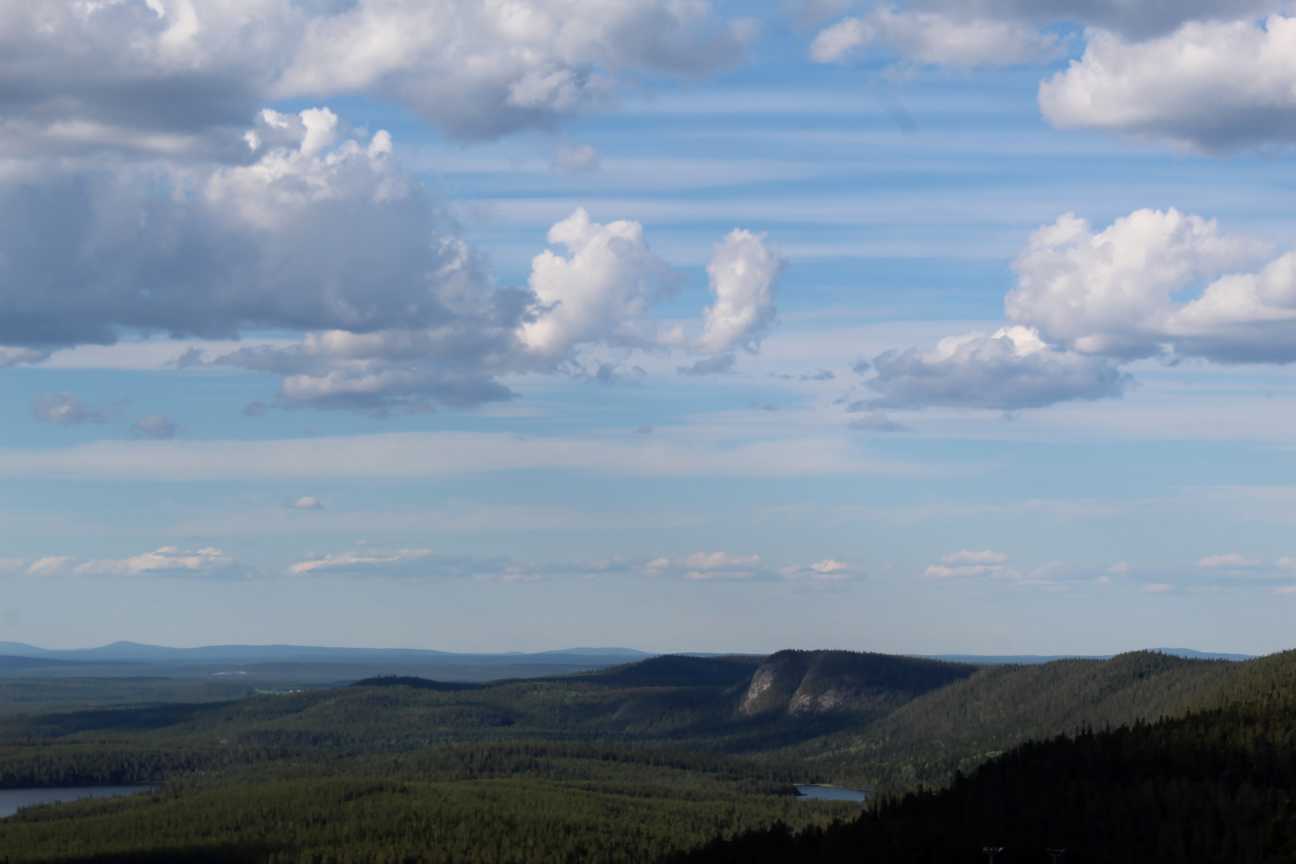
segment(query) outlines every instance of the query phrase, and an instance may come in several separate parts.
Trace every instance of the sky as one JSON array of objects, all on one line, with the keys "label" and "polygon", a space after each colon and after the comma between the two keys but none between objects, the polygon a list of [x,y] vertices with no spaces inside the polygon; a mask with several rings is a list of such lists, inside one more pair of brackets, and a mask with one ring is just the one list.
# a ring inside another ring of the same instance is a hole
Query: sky
[{"label": "sky", "polygon": [[1290,648],[1296,604],[1296,212],[1296,8],[1280,0],[971,0],[730,2],[719,0],[0,0],[0,640],[78,648],[121,639],[165,644],[292,643],[500,651],[611,644],[651,650],[770,651],[792,646],[918,653],[1102,653],[1165,645],[1262,653]]}]

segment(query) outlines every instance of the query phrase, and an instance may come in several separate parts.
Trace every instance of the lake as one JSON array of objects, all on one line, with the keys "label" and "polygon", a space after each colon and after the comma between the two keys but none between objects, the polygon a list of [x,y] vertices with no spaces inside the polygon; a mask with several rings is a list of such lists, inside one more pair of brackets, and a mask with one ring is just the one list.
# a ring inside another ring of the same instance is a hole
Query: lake
[{"label": "lake", "polygon": [[804,799],[809,800],[861,803],[868,799],[868,793],[863,791],[831,786],[813,785],[798,785],[796,788],[799,796]]},{"label": "lake", "polygon": [[74,801],[90,798],[116,797],[150,791],[155,787],[143,786],[100,786],[90,787],[35,788],[25,789],[0,789],[0,819],[14,815],[21,809],[39,804]]}]

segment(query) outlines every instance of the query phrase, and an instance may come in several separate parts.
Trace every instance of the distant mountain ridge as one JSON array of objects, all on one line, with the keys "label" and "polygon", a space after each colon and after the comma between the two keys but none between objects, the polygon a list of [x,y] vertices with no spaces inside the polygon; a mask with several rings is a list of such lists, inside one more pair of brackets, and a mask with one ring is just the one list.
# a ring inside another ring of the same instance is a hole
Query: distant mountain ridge
[{"label": "distant mountain ridge", "polygon": [[[1001,665],[1038,665],[1066,660],[1089,660],[1100,661],[1111,660],[1120,654],[1106,654],[1084,655],[1074,654],[1052,655],[987,655],[965,654],[944,654],[942,655],[921,655],[930,659],[984,666]],[[1144,650],[1151,652],[1185,659],[1242,661],[1255,659],[1255,655],[1237,653],[1200,651],[1195,649],[1158,647]]]},{"label": "distant mountain ridge", "polygon": [[109,661],[150,663],[311,662],[349,662],[441,660],[469,660],[480,663],[517,663],[520,659],[540,663],[550,660],[567,664],[582,658],[596,658],[608,665],[629,659],[652,657],[651,653],[623,647],[579,647],[536,652],[455,652],[427,649],[381,648],[290,645],[286,644],[254,645],[227,644],[181,648],[123,641],[82,649],[47,649],[23,643],[0,642],[0,654],[5,656],[83,661]]}]

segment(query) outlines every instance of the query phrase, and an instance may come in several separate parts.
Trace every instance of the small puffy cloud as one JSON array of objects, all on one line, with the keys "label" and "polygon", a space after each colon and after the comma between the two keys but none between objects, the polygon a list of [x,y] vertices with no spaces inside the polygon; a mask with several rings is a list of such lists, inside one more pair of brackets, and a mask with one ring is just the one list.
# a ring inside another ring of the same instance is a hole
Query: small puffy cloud
[{"label": "small puffy cloud", "polygon": [[960,565],[932,564],[925,569],[924,574],[927,578],[942,580],[974,578],[988,576],[997,576],[1006,572],[1006,568],[999,565]]},{"label": "small puffy cloud", "polygon": [[966,549],[943,555],[940,563],[929,565],[923,573],[928,578],[942,580],[978,578],[983,577],[1016,577],[1018,572],[1007,567],[1008,555],[988,549]]},{"label": "small puffy cloud", "polygon": [[860,17],[848,17],[822,30],[815,38],[810,49],[810,58],[819,63],[844,62],[872,49],[918,64],[968,67],[1033,63],[1049,59],[1057,54],[1061,45],[1055,35],[1042,32],[1032,23],[1012,19],[952,14],[940,11],[899,10],[883,5]]},{"label": "small puffy cloud", "polygon": [[1264,562],[1235,552],[1202,557],[1198,562],[1198,567],[1208,570],[1247,570],[1256,569],[1264,566]]},{"label": "small puffy cloud", "polygon": [[1120,396],[1130,379],[1109,361],[1051,348],[1031,329],[1019,326],[1003,328],[989,335],[975,333],[942,339],[931,352],[912,349],[884,352],[871,360],[872,377],[866,382],[879,395],[865,404],[872,409],[918,409],[930,406],[940,406],[1007,411],[1041,407],[1069,400],[1094,400]]},{"label": "small puffy cloud", "polygon": [[1122,561],[1113,564],[1107,569],[1107,573],[1114,576],[1127,576],[1133,573],[1134,567],[1127,562]]},{"label": "small puffy cloud", "polygon": [[750,581],[761,578],[768,578],[769,572],[759,555],[741,555],[718,551],[714,552],[697,552],[681,558],[660,557],[649,561],[642,566],[647,574],[655,576],[670,576],[696,582],[729,581]]},{"label": "small puffy cloud", "polygon": [[106,419],[102,411],[89,407],[73,394],[67,393],[41,394],[34,398],[32,404],[32,414],[38,421],[55,425],[70,426],[92,423],[103,423]]},{"label": "small puffy cloud", "polygon": [[1107,585],[1111,579],[1105,574],[1059,561],[1051,561],[1030,568],[1011,565],[1008,554],[988,549],[965,549],[943,556],[940,562],[928,566],[923,572],[924,577],[937,581],[991,580],[1015,586],[1054,590],[1080,585]]},{"label": "small puffy cloud", "polygon": [[830,557],[807,565],[772,566],[757,554],[737,554],[721,551],[698,552],[682,557],[658,557],[633,568],[648,576],[673,578],[693,582],[753,582],[770,583],[783,581],[800,583],[835,584],[846,582],[858,577],[858,570],[846,563]]},{"label": "small puffy cloud", "polygon": [[837,585],[858,578],[859,572],[849,564],[836,559],[828,558],[803,566],[791,566],[782,568],[779,572],[782,578],[791,582],[821,585]]},{"label": "small puffy cloud", "polygon": [[561,144],[557,149],[554,155],[553,164],[556,169],[569,173],[579,173],[597,170],[600,163],[600,155],[597,149],[590,145]]},{"label": "small puffy cloud", "polygon": [[776,317],[775,288],[785,262],[767,246],[764,237],[745,230],[733,230],[716,248],[707,268],[714,303],[704,311],[704,329],[699,344],[701,350],[715,354],[727,353],[739,348],[755,352]]},{"label": "small puffy cloud", "polygon": [[1005,553],[995,551],[988,549],[965,549],[943,556],[942,561],[947,564],[984,564],[993,565],[1004,564],[1009,560],[1009,556]]},{"label": "small puffy cloud", "polygon": [[533,319],[521,325],[520,338],[527,349],[538,356],[552,360],[560,360],[581,343],[601,343],[617,347],[648,348],[662,344],[662,336],[648,314],[652,305],[676,289],[680,277],[646,243],[642,226],[637,222],[617,221],[606,224],[594,223],[585,209],[580,209],[552,227],[548,234],[549,244],[566,249],[566,256],[547,249],[533,260],[529,285],[535,297]]},{"label": "small puffy cloud", "polygon": [[172,420],[162,415],[150,415],[141,418],[133,423],[130,428],[133,436],[137,438],[155,440],[166,440],[174,438],[177,434],[178,428]]},{"label": "small puffy cloud", "polygon": [[1291,144],[1296,137],[1296,91],[1290,85],[1296,73],[1296,18],[1275,14],[1258,23],[1240,10],[1237,20],[1188,22],[1174,32],[1149,40],[1131,40],[1111,32],[1091,32],[1083,57],[1041,84],[1038,99],[1044,115],[1056,126],[1067,128],[1094,128],[1166,140],[1197,150],[1224,151],[1273,143]]},{"label": "small puffy cloud", "polygon": [[323,503],[318,497],[312,496],[303,496],[294,500],[290,505],[292,509],[303,511],[321,511],[325,509]]},{"label": "small puffy cloud", "polygon": [[62,575],[73,571],[76,564],[76,559],[70,556],[44,556],[33,561],[26,568],[26,574],[39,577]]}]

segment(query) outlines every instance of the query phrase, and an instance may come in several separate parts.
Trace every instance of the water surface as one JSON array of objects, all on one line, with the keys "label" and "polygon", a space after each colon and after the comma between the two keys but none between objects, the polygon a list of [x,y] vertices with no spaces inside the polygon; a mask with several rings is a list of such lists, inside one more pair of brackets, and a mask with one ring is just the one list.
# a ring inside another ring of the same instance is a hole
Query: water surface
[{"label": "water surface", "polygon": [[804,799],[809,800],[861,803],[867,800],[868,794],[864,791],[832,786],[814,785],[797,785],[798,796]]},{"label": "water surface", "polygon": [[144,786],[97,786],[89,787],[32,788],[24,789],[0,789],[0,819],[14,815],[21,809],[40,804],[74,801],[89,798],[116,797],[150,791],[154,787]]}]

